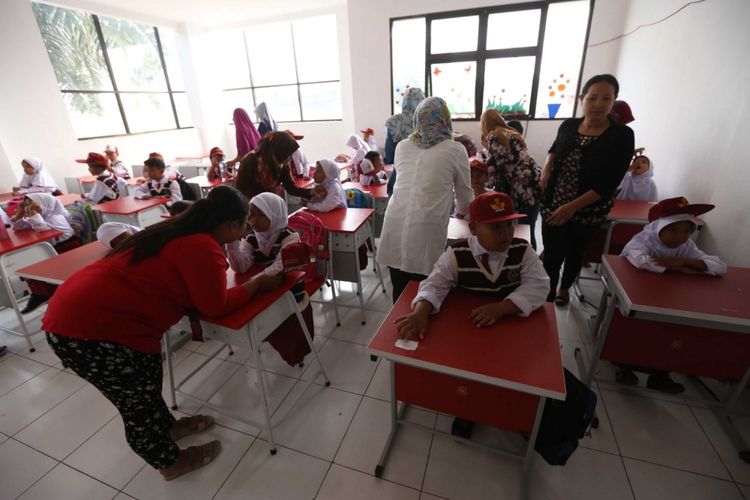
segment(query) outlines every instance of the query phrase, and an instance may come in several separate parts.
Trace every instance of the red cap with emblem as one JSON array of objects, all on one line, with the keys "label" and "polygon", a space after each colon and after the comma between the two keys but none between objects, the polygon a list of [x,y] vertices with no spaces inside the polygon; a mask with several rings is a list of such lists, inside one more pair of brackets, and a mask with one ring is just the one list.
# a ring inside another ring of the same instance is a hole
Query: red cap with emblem
[{"label": "red cap with emblem", "polygon": [[690,204],[685,197],[678,197],[663,200],[659,202],[650,209],[648,215],[649,222],[663,218],[682,214],[696,216],[703,214],[715,208],[715,205],[709,204]]},{"label": "red cap with emblem", "polygon": [[91,165],[96,165],[104,167],[108,167],[109,163],[108,158],[103,155],[99,153],[93,152],[89,152],[86,159],[76,159],[75,161],[79,163],[85,163]]},{"label": "red cap with emblem", "polygon": [[507,194],[500,192],[488,192],[480,195],[471,202],[469,209],[470,221],[477,223],[493,223],[523,218],[526,216],[515,212],[511,198]]}]

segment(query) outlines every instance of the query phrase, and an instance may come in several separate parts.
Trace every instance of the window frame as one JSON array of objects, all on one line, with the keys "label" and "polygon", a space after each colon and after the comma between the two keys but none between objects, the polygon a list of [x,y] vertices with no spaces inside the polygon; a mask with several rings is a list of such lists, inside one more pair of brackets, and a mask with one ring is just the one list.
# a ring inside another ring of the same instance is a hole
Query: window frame
[{"label": "window frame", "polygon": [[[340,118],[305,120],[303,110],[301,92],[301,85],[307,85],[333,83],[339,83],[341,86],[341,71],[339,67],[339,80],[306,81],[300,83],[293,24],[295,20],[304,19],[309,18],[300,18],[287,21],[289,24],[290,33],[292,44],[292,52],[294,63],[295,83],[290,83],[270,85],[254,85],[253,72],[250,62],[250,58],[247,48],[247,35],[245,27],[241,29],[243,40],[243,44],[245,55],[245,61],[249,76],[250,86],[222,88],[222,92],[229,92],[243,90],[251,90],[254,105],[257,106],[258,102],[255,90],[258,89],[288,87],[295,86],[297,91],[297,102],[300,120],[281,120],[275,119],[276,123],[292,123],[335,122],[339,122],[343,121],[343,105],[342,108],[342,117]],[[338,19],[335,13],[322,15],[332,15],[335,19],[338,27]],[[321,16],[309,16],[312,17],[323,17]]]},{"label": "window frame", "polygon": [[[114,95],[116,100],[125,132],[124,134],[111,134],[96,136],[76,137],[79,141],[105,138],[147,134],[175,130],[183,130],[194,128],[194,126],[181,126],[173,94],[187,94],[187,90],[177,91],[172,89],[158,26],[150,26],[154,33],[159,60],[166,84],[166,91],[138,90],[119,90],[116,81],[109,56],[108,49],[99,19],[99,15],[82,10],[69,7],[47,4],[59,8],[81,12],[91,17],[94,26],[104,62],[105,67],[112,86],[112,90],[85,90],[59,89],[62,94],[99,94]],[[121,94],[168,94],[175,126],[174,128],[157,129],[139,132],[131,132],[123,103],[121,98]],[[113,18],[125,20],[147,26],[148,24],[121,18]]]},{"label": "window frame", "polygon": [[[430,77],[432,64],[463,62],[469,60],[476,61],[477,70],[474,93],[475,103],[475,118],[452,118],[452,121],[460,121],[464,122],[479,121],[484,108],[485,67],[487,60],[528,56],[535,56],[535,62],[529,106],[527,115],[517,117],[525,121],[535,121],[564,120],[568,118],[535,118],[536,108],[548,9],[550,4],[570,2],[575,0],[541,0],[513,4],[412,15],[390,18],[389,27],[390,51],[390,68],[391,114],[395,113],[394,95],[393,46],[393,24],[398,21],[425,18],[425,51],[424,90],[426,96],[431,96]],[[486,50],[488,20],[490,15],[495,14],[540,9],[539,31],[536,46]],[[477,49],[473,51],[431,54],[431,21],[468,16],[479,16]],[[586,58],[595,1],[589,0],[589,14],[577,82],[576,97],[580,92],[584,66]],[[578,98],[574,99],[572,116],[576,116],[578,105]]]}]

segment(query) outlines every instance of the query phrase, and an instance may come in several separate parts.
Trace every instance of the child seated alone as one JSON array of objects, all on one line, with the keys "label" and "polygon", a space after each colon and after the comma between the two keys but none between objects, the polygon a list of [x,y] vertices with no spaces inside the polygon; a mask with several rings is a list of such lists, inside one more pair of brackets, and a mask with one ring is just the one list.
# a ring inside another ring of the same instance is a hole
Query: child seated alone
[{"label": "child seated alone", "polygon": [[40,192],[58,195],[62,193],[53,178],[47,171],[43,163],[40,159],[30,157],[22,159],[22,166],[24,173],[20,181],[19,185],[12,188],[14,195],[21,195]]},{"label": "child seated alone", "polygon": [[127,168],[122,160],[119,159],[119,152],[118,148],[107,145],[104,151],[105,154],[109,160],[109,169],[114,175],[118,177],[126,180],[130,179],[130,175]]},{"label": "child seated alone", "polygon": [[[648,211],[649,223],[627,243],[621,254],[637,268],[656,273],[673,272],[701,273],[713,276],[719,276],[727,273],[727,266],[718,257],[705,254],[698,248],[690,237],[697,227],[694,217],[705,213],[713,209],[715,205],[705,204],[691,204],[683,197],[661,200]],[[675,394],[684,392],[684,386],[672,380],[667,372],[651,370],[627,366],[617,371],[616,382],[626,385],[638,385],[638,379],[633,370],[648,372],[647,388]]]},{"label": "child seated alone", "polygon": [[144,162],[144,170],[147,175],[148,181],[136,188],[134,196],[137,199],[150,199],[156,197],[162,197],[169,198],[171,202],[183,200],[179,184],[176,180],[170,179],[165,175],[165,165],[162,159],[155,157],[151,157]]},{"label": "child seated alone", "polygon": [[[477,327],[485,327],[494,325],[505,316],[518,315],[526,317],[544,304],[549,288],[549,278],[536,254],[527,241],[514,237],[515,219],[524,218],[523,214],[515,212],[511,198],[505,193],[490,192],[479,195],[472,201],[469,208],[471,237],[467,240],[461,240],[451,245],[439,258],[429,276],[420,283],[419,290],[411,305],[413,312],[395,320],[401,338],[423,339],[428,332],[429,315],[438,313],[441,305],[453,287],[457,287],[487,296],[487,304],[467,312],[468,316]],[[456,418],[453,424],[453,434],[466,438],[470,437],[473,426],[472,422]]]},{"label": "child seated alone", "polygon": [[627,172],[623,178],[618,188],[617,199],[628,200],[658,201],[657,189],[653,179],[653,164],[647,156],[640,154],[636,154]]},{"label": "child seated alone", "polygon": [[95,183],[90,192],[81,194],[81,197],[96,204],[117,199],[123,196],[127,196],[127,184],[123,179],[118,177],[109,170],[109,160],[103,155],[94,152],[90,152],[86,159],[77,159],[76,162],[81,163],[86,163],[90,174],[96,177]]},{"label": "child seated alone", "polygon": [[309,210],[320,212],[327,212],[339,207],[345,207],[347,206],[343,188],[340,182],[339,177],[340,171],[336,163],[328,159],[324,159],[317,162],[313,175],[316,184],[312,191],[312,196],[306,204]]},{"label": "child seated alone", "polygon": [[230,180],[234,178],[233,170],[230,170],[225,163],[225,153],[218,147],[214,147],[209,151],[209,156],[211,164],[206,174],[208,180],[211,181],[221,179],[225,179]]},{"label": "child seated alone", "polygon": [[387,181],[387,178],[385,174],[381,157],[378,151],[372,150],[365,154],[365,156],[360,165],[360,171],[359,182],[364,186],[381,184]]},{"label": "child seated alone", "polygon": [[[290,244],[300,242],[299,235],[288,227],[288,215],[286,202],[276,194],[266,192],[254,196],[250,201],[250,211],[247,220],[252,231],[244,239],[227,244],[227,253],[230,266],[236,273],[241,274],[250,271],[253,265],[263,267],[259,274],[274,276],[284,272],[284,265],[282,259],[282,248]],[[310,350],[296,316],[292,315],[270,335],[265,338],[291,367],[301,363]],[[314,335],[312,310],[303,282],[299,282],[292,290],[311,336]]]}]

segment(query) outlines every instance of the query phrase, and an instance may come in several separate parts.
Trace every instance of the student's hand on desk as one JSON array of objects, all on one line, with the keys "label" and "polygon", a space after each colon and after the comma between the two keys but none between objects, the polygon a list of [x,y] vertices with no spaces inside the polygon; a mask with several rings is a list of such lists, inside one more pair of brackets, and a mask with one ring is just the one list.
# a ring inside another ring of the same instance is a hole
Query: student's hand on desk
[{"label": "student's hand on desk", "polygon": [[152,196],[147,194],[148,195],[143,195],[138,199],[144,200],[148,200],[152,198]]},{"label": "student's hand on desk", "polygon": [[428,316],[417,312],[412,312],[412,313],[402,316],[396,319],[395,322],[399,336],[403,339],[407,340],[411,339],[418,340],[423,340],[426,330],[428,322]]},{"label": "student's hand on desk", "polygon": [[564,204],[556,209],[548,218],[546,222],[550,225],[562,225],[566,223],[571,220],[576,211],[570,204]]},{"label": "student's hand on desk", "polygon": [[506,314],[501,301],[481,306],[472,310],[469,316],[470,320],[478,327],[492,326]]},{"label": "student's hand on desk", "polygon": [[673,269],[682,267],[686,265],[686,261],[687,259],[675,257],[655,256],[651,256],[651,258],[655,264],[669,269]]}]

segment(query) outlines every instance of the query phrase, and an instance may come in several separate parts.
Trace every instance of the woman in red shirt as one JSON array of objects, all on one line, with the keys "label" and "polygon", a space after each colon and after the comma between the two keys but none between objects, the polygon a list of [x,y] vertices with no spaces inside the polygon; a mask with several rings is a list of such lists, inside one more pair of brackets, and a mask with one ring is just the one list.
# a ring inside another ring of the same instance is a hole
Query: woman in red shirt
[{"label": "woman in red shirt", "polygon": [[160,339],[165,331],[193,308],[208,316],[224,315],[246,303],[259,291],[276,288],[282,277],[262,274],[240,286],[227,288],[226,267],[223,245],[240,239],[245,234],[249,206],[247,200],[233,187],[221,186],[212,190],[207,198],[196,202],[183,214],[152,226],[132,236],[111,250],[107,257],[77,272],[60,286],[50,302],[42,323],[49,344],[66,366],[91,383],[116,406],[123,419],[127,440],[132,449],[168,480],[208,464],[220,451],[219,440],[181,450],[174,441],[191,434],[203,431],[214,423],[211,417],[198,415],[175,420],[162,397],[162,365],[160,351]]}]

